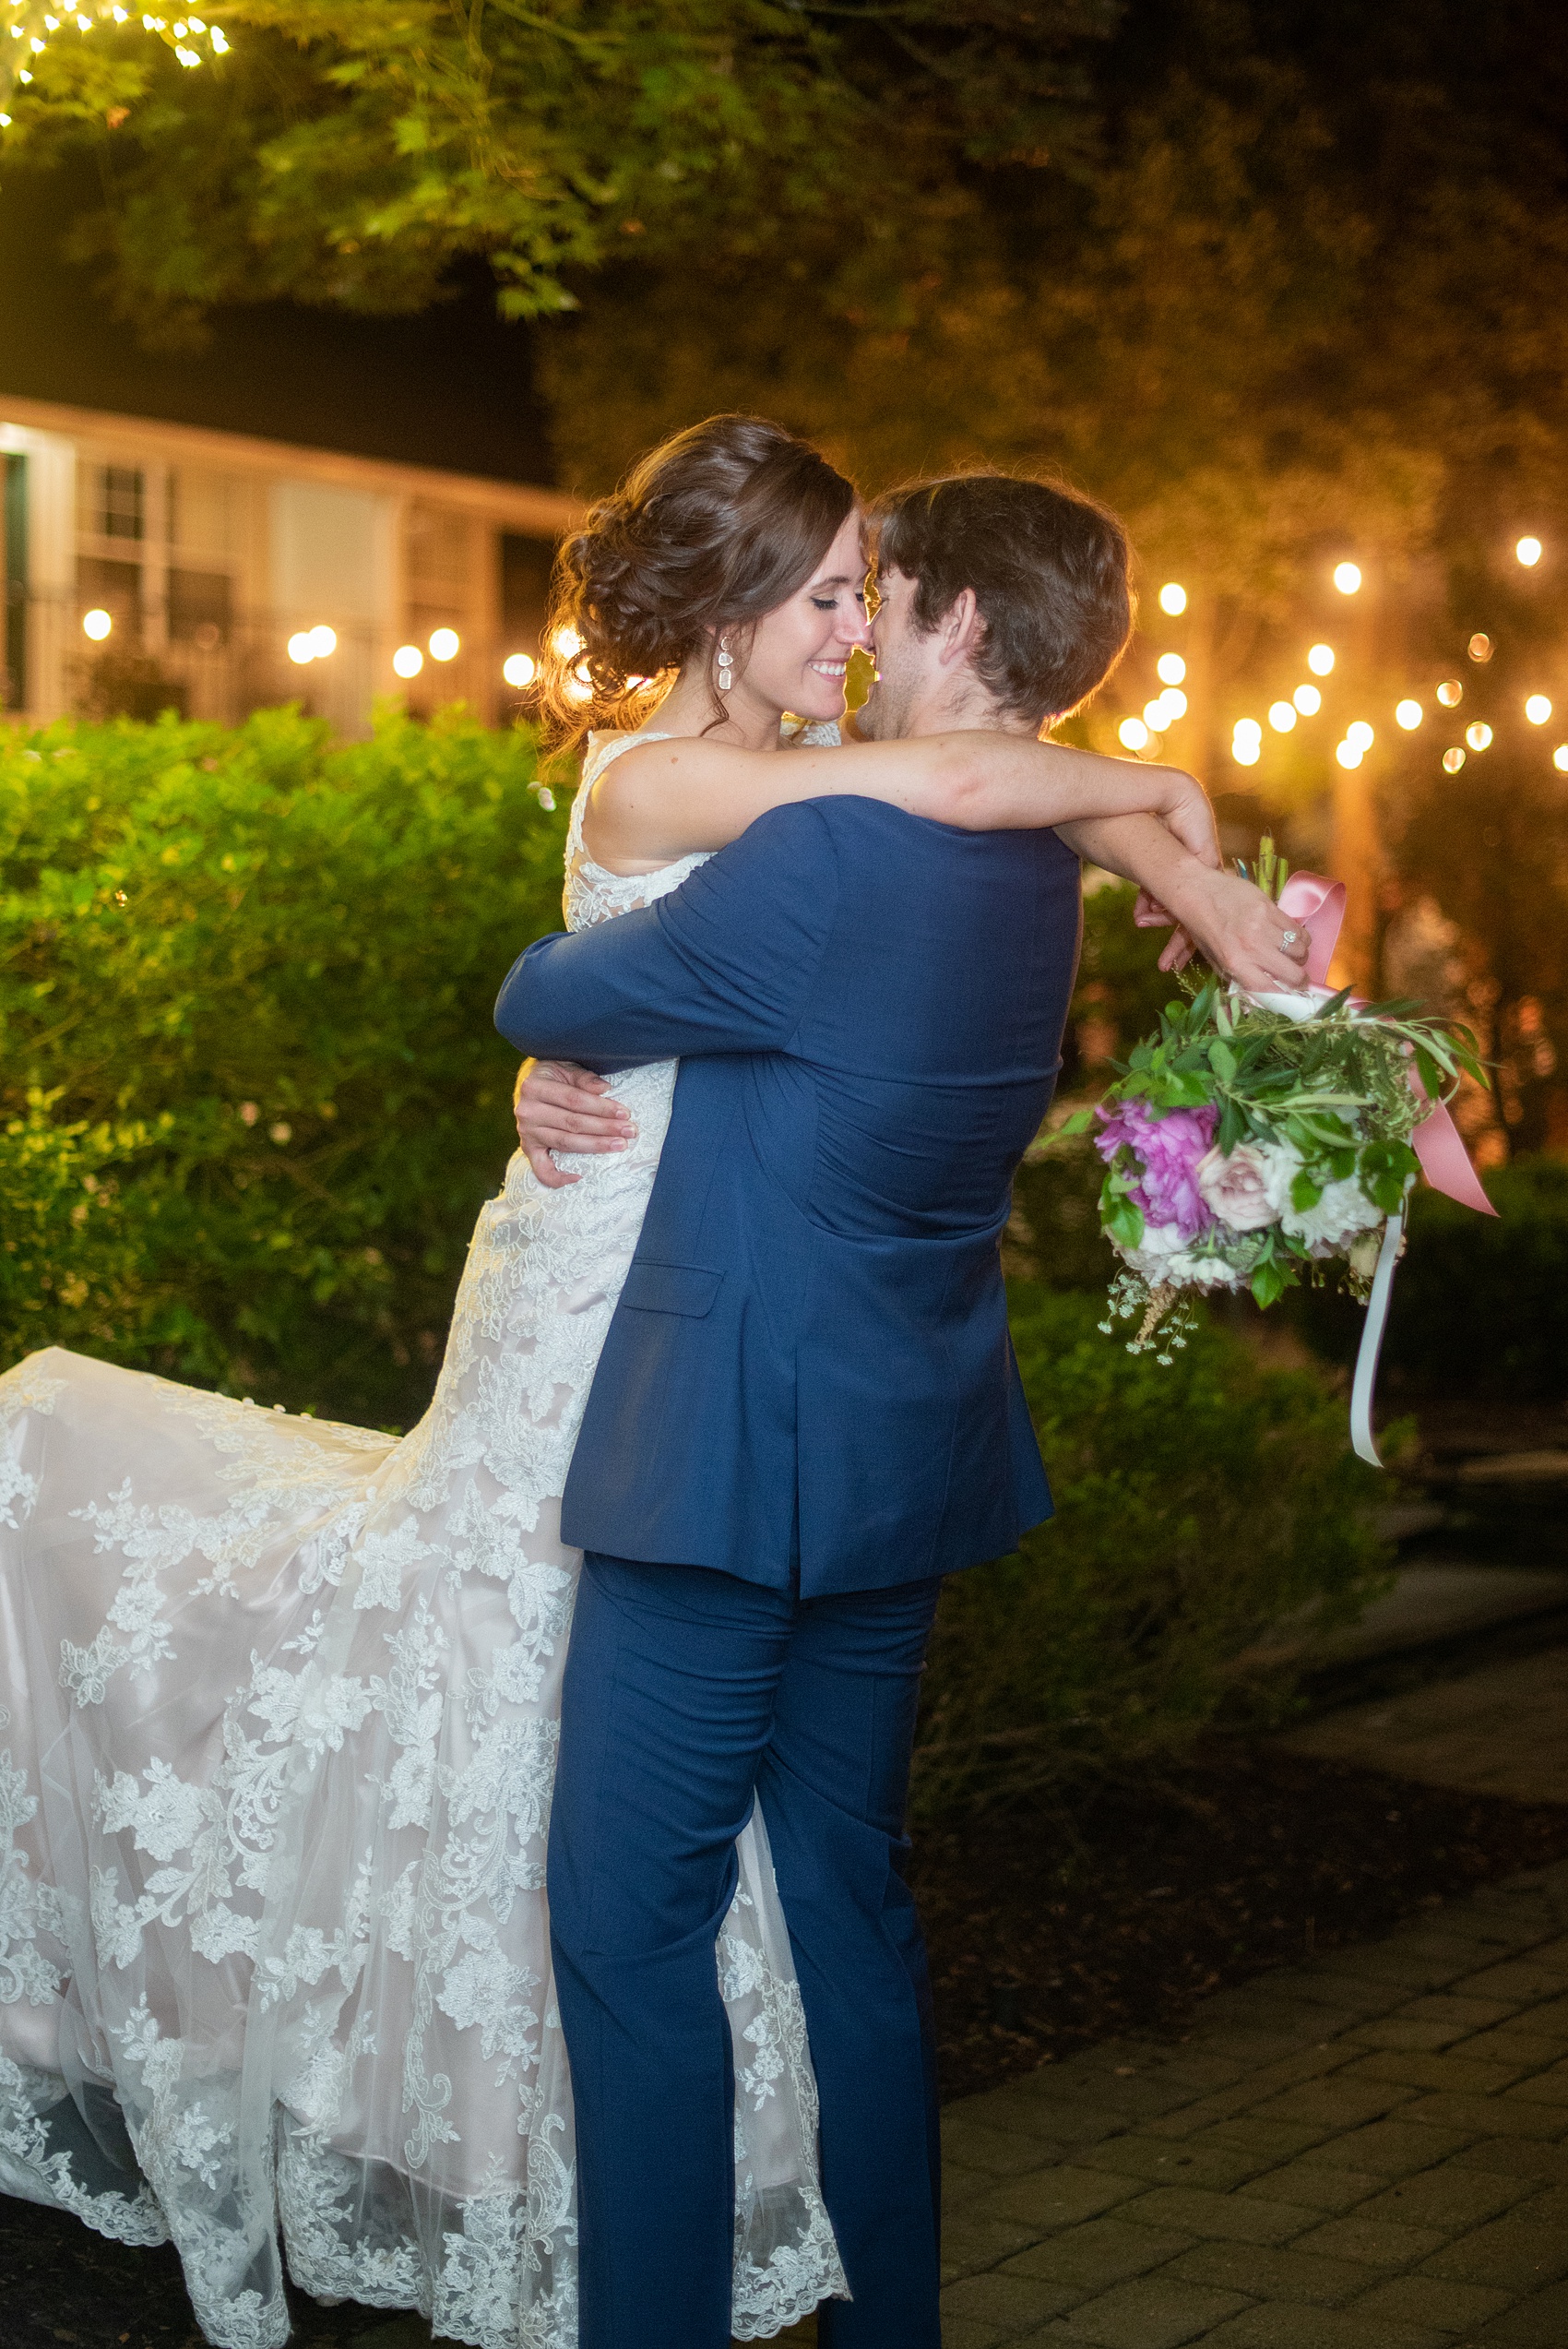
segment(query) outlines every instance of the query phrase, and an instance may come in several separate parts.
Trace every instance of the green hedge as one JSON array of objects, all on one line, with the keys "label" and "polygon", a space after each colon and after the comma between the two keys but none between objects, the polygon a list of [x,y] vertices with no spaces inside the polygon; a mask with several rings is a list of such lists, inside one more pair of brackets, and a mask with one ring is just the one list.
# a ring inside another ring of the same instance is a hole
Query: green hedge
[{"label": "green hedge", "polygon": [[1011,1289],[1014,1338],[1058,1511],[1009,1558],[955,1578],[944,1592],[930,1663],[917,1755],[916,1802],[926,1812],[1021,1791],[1072,1766],[1178,1742],[1211,1721],[1240,1687],[1232,1665],[1268,1624],[1315,1599],[1328,1622],[1348,1618],[1382,1585],[1384,1553],[1367,1515],[1381,1480],[1348,1453],[1344,1406],[1312,1372],[1263,1370],[1244,1341],[1218,1328],[1200,1329],[1169,1370],[1103,1335],[1098,1301],[1019,1281]]},{"label": "green hedge", "polygon": [[182,722],[73,724],[0,740],[0,1363],[47,1341],[368,1424],[407,1425],[426,1400],[472,1220],[514,1146],[507,1104],[516,1058],[491,1026],[495,988],[518,949],[559,923],[564,815],[540,806],[531,739],[484,731],[457,715],[430,729],[390,718],[369,743],[335,745],[323,727],[289,709],[261,713],[237,731]]}]

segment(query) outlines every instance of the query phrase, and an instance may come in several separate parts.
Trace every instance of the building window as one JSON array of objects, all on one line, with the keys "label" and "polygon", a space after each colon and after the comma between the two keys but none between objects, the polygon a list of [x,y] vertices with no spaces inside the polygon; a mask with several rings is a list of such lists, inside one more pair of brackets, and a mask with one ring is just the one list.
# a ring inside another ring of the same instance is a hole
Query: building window
[{"label": "building window", "polygon": [[445,626],[463,631],[469,620],[469,583],[471,565],[470,523],[468,514],[414,500],[408,510],[406,545],[407,586],[410,632],[421,645],[433,628]]},{"label": "building window", "polygon": [[141,469],[109,465],[95,468],[92,528],[100,538],[141,541],[145,534],[145,479]]},{"label": "building window", "polygon": [[229,574],[171,566],[168,575],[168,635],[172,643],[188,645],[201,651],[216,650],[229,642],[232,630],[232,585]]},{"label": "building window", "polygon": [[111,617],[115,652],[140,646],[142,627],[142,575],[139,564],[78,555],[77,567],[78,614],[96,608],[107,611]]}]

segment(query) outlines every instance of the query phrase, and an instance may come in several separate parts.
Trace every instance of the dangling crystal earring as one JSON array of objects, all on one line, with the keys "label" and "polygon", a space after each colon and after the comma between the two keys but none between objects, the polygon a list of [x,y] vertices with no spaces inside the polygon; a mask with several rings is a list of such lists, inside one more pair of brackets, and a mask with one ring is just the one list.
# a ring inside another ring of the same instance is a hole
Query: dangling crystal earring
[{"label": "dangling crystal earring", "polygon": [[733,685],[733,659],[729,648],[728,639],[720,639],[717,656],[718,675],[717,679],[718,690],[721,693],[727,693]]}]

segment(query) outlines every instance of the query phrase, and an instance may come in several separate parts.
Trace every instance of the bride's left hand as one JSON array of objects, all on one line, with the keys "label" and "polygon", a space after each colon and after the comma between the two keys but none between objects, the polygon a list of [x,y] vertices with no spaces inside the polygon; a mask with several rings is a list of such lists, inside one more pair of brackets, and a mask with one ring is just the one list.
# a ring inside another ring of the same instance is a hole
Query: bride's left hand
[{"label": "bride's left hand", "polygon": [[1194,942],[1185,930],[1177,924],[1173,915],[1145,888],[1139,888],[1134,904],[1134,921],[1141,928],[1171,928],[1172,935],[1161,951],[1157,967],[1162,972],[1172,972],[1184,968],[1197,950]]},{"label": "bride's left hand", "polygon": [[636,1125],[605,1079],[573,1063],[529,1060],[521,1065],[514,1092],[514,1113],[521,1147],[538,1180],[544,1187],[566,1187],[581,1178],[558,1168],[550,1152],[594,1155],[624,1151],[636,1135]]},{"label": "bride's left hand", "polygon": [[1178,925],[1160,959],[1161,969],[1180,968],[1198,948],[1217,971],[1251,991],[1299,991],[1306,984],[1309,941],[1304,926],[1289,919],[1273,900],[1241,876],[1188,865],[1161,885],[1175,901],[1169,910],[1140,892],[1139,917],[1148,924],[1173,922]]}]

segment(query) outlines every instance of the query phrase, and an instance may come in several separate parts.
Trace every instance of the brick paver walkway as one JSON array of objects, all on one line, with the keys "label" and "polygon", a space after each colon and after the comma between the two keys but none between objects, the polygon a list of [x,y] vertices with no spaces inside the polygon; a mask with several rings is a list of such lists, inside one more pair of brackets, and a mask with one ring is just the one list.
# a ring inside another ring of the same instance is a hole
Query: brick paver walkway
[{"label": "brick paver walkway", "polygon": [[1097,2349],[1169,2349],[1194,2341],[1237,2349],[1568,2349],[1568,1864],[1491,1889],[1379,1941],[1268,1975],[1206,2001],[1181,2045],[1139,2040],[1111,2044],[947,2109],[944,2349],[1047,2343]]},{"label": "brick paver walkway", "polygon": [[1560,1647],[1338,1711],[1281,1738],[1283,1746],[1308,1756],[1387,1771],[1397,1775],[1528,1801],[1568,1802],[1568,1647]]}]

